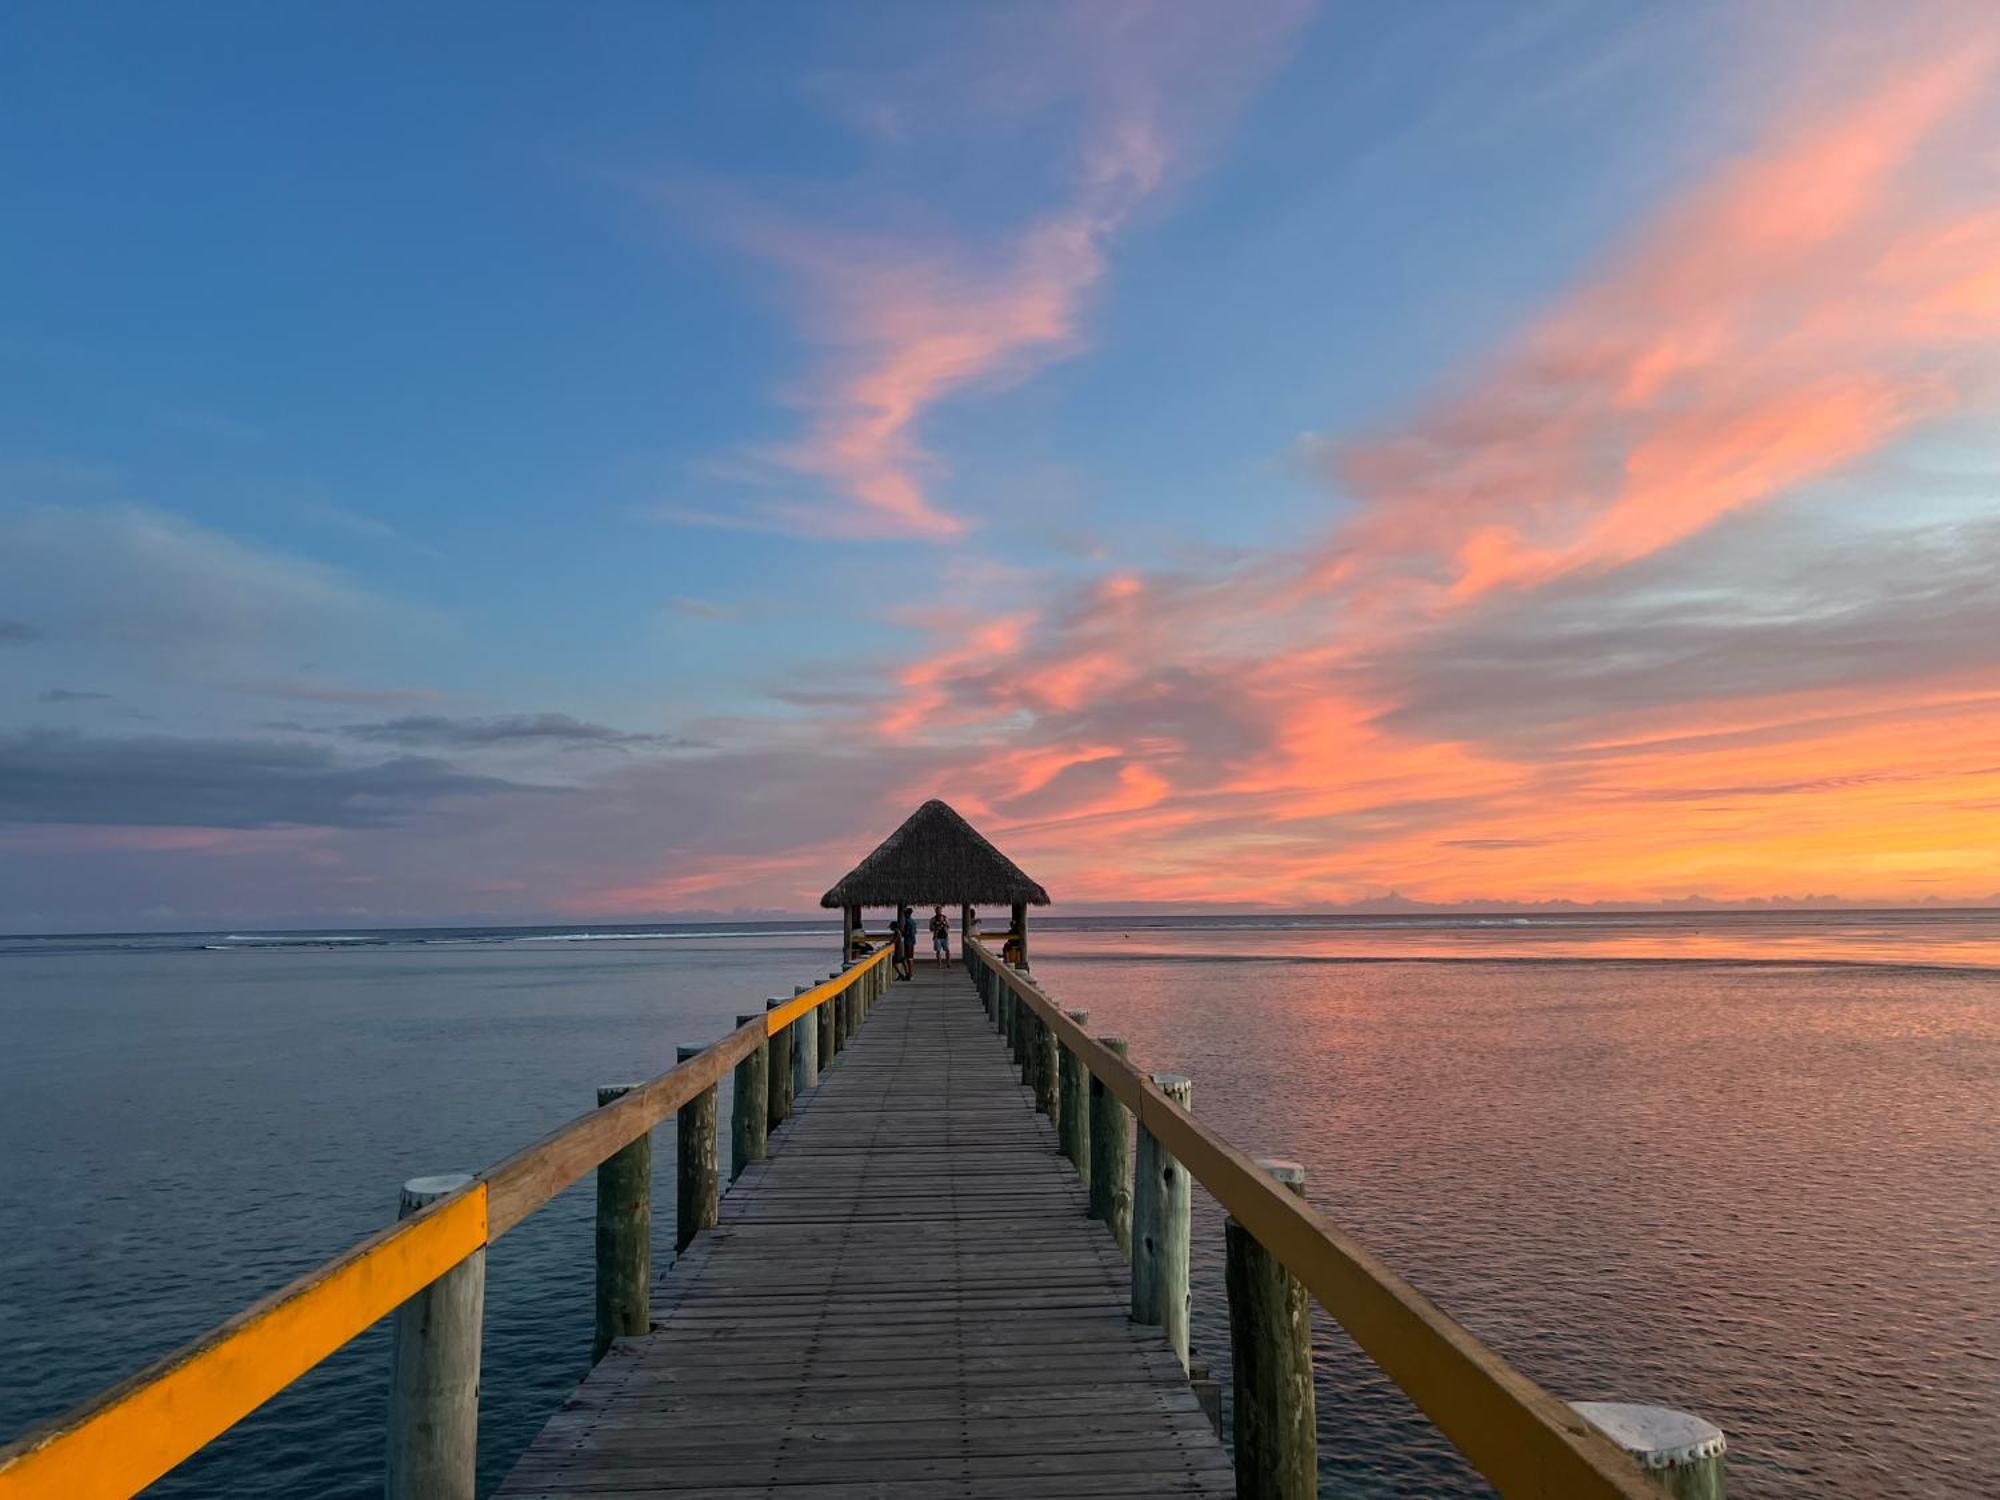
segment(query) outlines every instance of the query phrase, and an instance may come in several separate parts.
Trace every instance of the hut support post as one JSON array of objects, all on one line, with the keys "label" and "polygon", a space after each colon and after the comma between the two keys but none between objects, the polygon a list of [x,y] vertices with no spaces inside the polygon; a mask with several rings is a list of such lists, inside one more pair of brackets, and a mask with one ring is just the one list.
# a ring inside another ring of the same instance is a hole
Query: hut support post
[{"label": "hut support post", "polygon": [[[1081,1183],[1087,1188],[1090,1181],[1090,1127],[1088,1076],[1077,1055],[1066,1047],[1062,1047],[1059,1060],[1059,1085],[1061,1100],[1058,1128],[1062,1152],[1078,1172]],[[1067,1017],[1081,1027],[1088,1023],[1088,1010],[1067,1010]]]},{"label": "hut support post", "polygon": [[[770,1047],[768,1037],[736,1065],[733,1082],[731,1150],[731,1177],[732,1183],[753,1162],[764,1159],[767,1153],[768,1123],[768,1078]],[[761,1018],[752,1014],[736,1017],[739,1027]]]},{"label": "hut support post", "polygon": [[843,937],[841,953],[841,962],[843,966],[851,962],[855,955],[857,942],[861,936],[861,909],[858,905],[850,904],[843,907]]},{"label": "hut support post", "polygon": [[[677,1204],[675,1234],[676,1253],[683,1251],[699,1231],[719,1226],[719,1185],[717,1162],[718,1091],[714,1084],[679,1109],[677,1117]],[[706,1049],[698,1045],[680,1045],[676,1061],[686,1062]]]},{"label": "hut support post", "polygon": [[[1234,1445],[1238,1496],[1243,1500],[1313,1500],[1317,1492],[1317,1452],[1310,1338],[1310,1305],[1305,1288],[1233,1217],[1226,1220],[1226,1275],[1234,1383]],[[1261,1159],[1258,1164],[1292,1192],[1304,1195],[1305,1169],[1296,1162]]]},{"label": "hut support post", "polygon": [[[1132,1202],[1133,1195],[1130,1111],[1094,1074],[1089,1083],[1091,1168],[1089,1192],[1089,1217],[1105,1222],[1122,1252],[1129,1256],[1131,1252]],[[1123,1057],[1129,1044],[1121,1037],[1101,1037],[1103,1046]]]},{"label": "hut support post", "polygon": [[[1134,1322],[1161,1327],[1185,1370],[1189,1355],[1189,1278],[1192,1195],[1189,1173],[1142,1123],[1138,1130],[1133,1211],[1131,1313]],[[1184,1074],[1154,1073],[1151,1079],[1171,1101],[1187,1109],[1191,1100],[1191,1082]]]},{"label": "hut support post", "polygon": [[[592,1360],[601,1360],[615,1338],[646,1333],[650,1325],[649,1291],[650,1275],[652,1153],[650,1131],[607,1158],[596,1170],[595,1259],[595,1311]],[[596,1096],[600,1109],[631,1090],[634,1084],[599,1086]]]},{"label": "hut support post", "polygon": [[[485,1258],[482,1248],[397,1308],[393,1320],[386,1485],[387,1500],[473,1500],[475,1481]],[[467,1186],[473,1180],[464,1173],[411,1179],[402,1185],[398,1219]]]},{"label": "hut support post", "polygon": [[1028,968],[1027,905],[1026,901],[1014,901],[1011,906],[1011,938],[1016,950],[1014,960],[1016,966],[1024,970]]}]

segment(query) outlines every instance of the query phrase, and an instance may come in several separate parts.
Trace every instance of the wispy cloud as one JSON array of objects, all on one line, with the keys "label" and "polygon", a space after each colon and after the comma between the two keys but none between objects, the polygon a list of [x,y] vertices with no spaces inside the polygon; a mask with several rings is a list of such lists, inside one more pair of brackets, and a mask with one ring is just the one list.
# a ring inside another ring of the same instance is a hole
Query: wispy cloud
[{"label": "wispy cloud", "polygon": [[1991,390],[2000,325],[2000,216],[1937,187],[1921,153],[1942,137],[1963,152],[1989,123],[1996,45],[1976,37],[1773,127],[1767,144],[1724,168],[1655,218],[1581,291],[1544,317],[1461,392],[1402,430],[1332,447],[1329,467],[1362,507],[1329,550],[1320,579],[1361,591],[1397,590],[1409,602],[1466,599],[1498,587],[1527,588],[1569,572],[1614,568],[1676,543],[1734,512],[1772,502]]},{"label": "wispy cloud", "polygon": [[[804,337],[821,351],[820,363],[787,395],[806,415],[805,433],[756,456],[811,494],[752,506],[752,520],[836,535],[953,538],[968,531],[971,521],[942,495],[950,466],[922,438],[923,419],[937,406],[964,393],[1005,387],[1084,347],[1087,303],[1107,274],[1111,244],[1190,153],[1202,151],[1252,77],[1269,65],[1304,14],[1303,5],[1288,3],[1243,9],[1205,5],[1105,5],[1029,12],[1024,25],[988,28],[944,90],[926,78],[933,129],[950,129],[982,110],[1081,110],[1082,124],[1066,150],[1059,200],[1002,234],[848,227],[736,202],[712,211],[728,237],[783,273]],[[674,508],[671,518],[716,525],[727,515],[705,505]],[[1022,77],[1036,79],[1035,100],[1022,99]],[[909,217],[878,207],[878,223]],[[865,118],[885,118],[879,99]]]},{"label": "wispy cloud", "polygon": [[376,597],[331,569],[272,548],[249,544],[156,508],[129,504],[81,506],[24,506],[0,511],[0,589],[10,599],[32,603],[39,630],[71,642],[103,642],[166,651],[218,652],[325,632],[394,624],[407,627],[423,619],[423,612]]},{"label": "wispy cloud", "polygon": [[341,734],[380,743],[462,750],[520,748],[651,750],[697,748],[697,742],[674,735],[625,731],[556,712],[478,717],[454,717],[434,714],[405,716],[385,721],[341,726]]}]

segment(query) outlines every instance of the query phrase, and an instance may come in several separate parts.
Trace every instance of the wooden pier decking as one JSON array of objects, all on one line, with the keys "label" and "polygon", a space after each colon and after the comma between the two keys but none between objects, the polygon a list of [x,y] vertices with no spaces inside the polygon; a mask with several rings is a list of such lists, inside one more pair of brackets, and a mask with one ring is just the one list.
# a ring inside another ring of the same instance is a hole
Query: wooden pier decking
[{"label": "wooden pier decking", "polygon": [[498,1494],[511,1500],[627,1495],[719,1500],[808,1495],[816,1500],[1235,1494],[1232,1467],[1160,1329],[1132,1324],[1128,1310],[1129,1267],[1104,1224],[1085,1217],[1086,1195],[987,1020],[964,968],[920,963],[915,982],[893,984],[788,1125],[772,1135],[770,1158],[749,1168],[722,1200],[721,1227],[701,1233],[655,1288],[653,1333],[619,1341],[524,1455]]}]

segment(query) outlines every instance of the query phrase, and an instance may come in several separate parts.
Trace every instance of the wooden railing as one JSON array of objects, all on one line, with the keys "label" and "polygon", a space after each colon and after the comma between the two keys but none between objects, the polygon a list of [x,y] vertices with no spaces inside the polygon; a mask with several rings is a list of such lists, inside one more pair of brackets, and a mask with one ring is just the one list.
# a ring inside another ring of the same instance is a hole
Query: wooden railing
[{"label": "wooden railing", "polygon": [[[478,1316],[484,1248],[592,1169],[600,1169],[598,1224],[600,1273],[608,1234],[616,1261],[638,1261],[642,1273],[598,1288],[600,1333],[608,1318],[615,1332],[644,1331],[646,1246],[633,1227],[650,1219],[624,1212],[605,1190],[605,1173],[622,1153],[646,1150],[650,1131],[671,1113],[681,1112],[681,1243],[715,1199],[715,1088],[726,1071],[736,1070],[736,1171],[745,1145],[760,1158],[767,1128],[790,1114],[796,1078],[812,1081],[817,1055],[839,1049],[885,988],[886,946],[762,1013],[745,1017],[734,1031],[645,1083],[632,1087],[474,1178],[419,1179],[404,1190],[409,1214],[131,1377],[0,1448],[0,1500],[124,1500],[166,1473],[386,1315],[399,1311],[389,1462],[391,1496],[472,1493],[472,1431],[451,1403],[477,1400]],[[444,1291],[456,1278],[472,1300],[469,1338],[451,1348],[437,1345]],[[649,1173],[627,1174],[627,1190],[645,1191]],[[707,1130],[694,1130],[705,1105]]]},{"label": "wooden railing", "polygon": [[[1061,1117],[1060,1139],[1066,1154],[1077,1150],[1073,1129],[1125,1132],[1117,1105],[1138,1121],[1143,1162],[1148,1144],[1193,1175],[1236,1223],[1230,1248],[1232,1295],[1239,1279],[1237,1238],[1245,1235],[1320,1304],[1503,1496],[1594,1500],[1659,1500],[1660,1491],[1633,1457],[1467,1331],[1308,1202],[1297,1186],[1303,1174],[1255,1161],[1196,1118],[1149,1074],[1126,1058],[1122,1039],[1094,1037],[1031,979],[975,937],[965,944],[965,960],[998,1028],[1007,1035],[1042,1108]],[[1304,1432],[1296,1432],[1297,1399],[1284,1410],[1272,1408],[1271,1369],[1251,1373],[1268,1388],[1261,1396],[1245,1395],[1244,1349],[1237,1349],[1237,1455],[1239,1494],[1309,1493],[1313,1466],[1309,1347],[1292,1358],[1304,1364]],[[1121,1136],[1109,1151],[1096,1150],[1092,1216],[1106,1217],[1128,1255],[1132,1250],[1132,1163]],[[1186,1250],[1182,1244],[1179,1288],[1154,1293],[1165,1309],[1148,1309],[1136,1289],[1134,1315],[1144,1322],[1170,1321],[1175,1297],[1185,1309]],[[1247,1454],[1242,1414],[1261,1399],[1269,1408],[1266,1429],[1291,1425],[1292,1434],[1261,1431],[1251,1443],[1280,1451]],[[1298,1483],[1272,1483],[1246,1476],[1246,1464],[1293,1465]],[[1096,1092],[1086,1125],[1076,1117],[1080,1095],[1071,1081],[1079,1068]],[[1296,1327],[1278,1335],[1303,1345],[1307,1337],[1301,1303]],[[1713,1442],[1714,1493],[1720,1496],[1719,1436]],[[1141,1208],[1141,1221],[1167,1222],[1164,1212]],[[1166,1080],[1185,1098],[1187,1080]],[[1238,1309],[1232,1308],[1232,1336],[1239,1334]],[[1177,1233],[1187,1235],[1184,1205]],[[1187,1358],[1183,1325],[1178,1350]]]}]

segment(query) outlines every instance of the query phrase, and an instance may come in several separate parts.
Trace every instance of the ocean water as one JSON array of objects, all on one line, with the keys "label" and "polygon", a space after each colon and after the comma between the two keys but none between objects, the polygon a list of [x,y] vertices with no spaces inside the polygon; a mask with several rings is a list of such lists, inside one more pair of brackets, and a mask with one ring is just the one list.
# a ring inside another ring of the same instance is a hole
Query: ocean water
[{"label": "ocean water", "polygon": [[[1032,953],[1039,978],[1147,1065],[1192,1076],[1196,1110],[1245,1149],[1304,1161],[1314,1200],[1461,1321],[1560,1396],[1658,1401],[1707,1415],[1730,1433],[1733,1494],[1991,1495],[2000,1442],[2000,913],[1038,920]],[[386,1221],[403,1177],[485,1165],[590,1105],[595,1085],[644,1076],[830,964],[833,936],[819,927],[749,927],[0,939],[0,1435],[9,1435],[127,1373]],[[590,1188],[586,1179],[490,1251],[480,1469],[489,1489],[587,1367],[591,1317]],[[365,1496],[380,1493],[387,1338],[378,1326],[150,1492],[162,1495]],[[1477,1480],[1323,1315],[1316,1336],[1321,1457],[1327,1494],[1427,1496],[1484,1493]],[[1197,1199],[1193,1336],[1218,1369],[1227,1369],[1218,1212]],[[656,1236],[670,1244],[672,1126],[656,1139]]]}]

